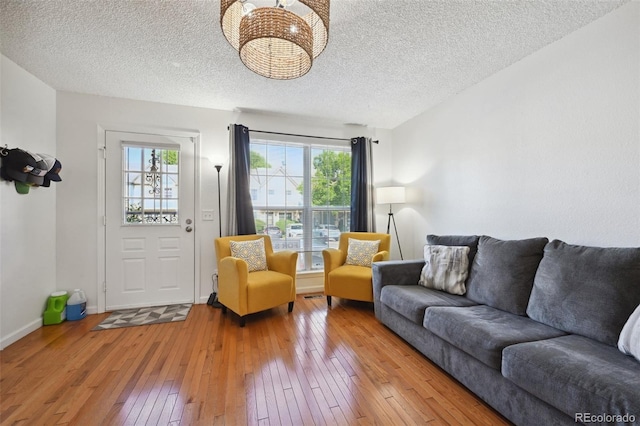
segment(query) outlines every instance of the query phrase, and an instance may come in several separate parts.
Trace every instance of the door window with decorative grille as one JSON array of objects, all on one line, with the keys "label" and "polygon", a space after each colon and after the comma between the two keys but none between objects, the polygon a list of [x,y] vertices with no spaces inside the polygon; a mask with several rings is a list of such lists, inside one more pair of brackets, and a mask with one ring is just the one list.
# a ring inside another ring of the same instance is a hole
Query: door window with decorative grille
[{"label": "door window with decorative grille", "polygon": [[179,225],[179,162],[180,156],[179,147],[162,147],[123,145],[123,208],[122,220],[124,225]]}]

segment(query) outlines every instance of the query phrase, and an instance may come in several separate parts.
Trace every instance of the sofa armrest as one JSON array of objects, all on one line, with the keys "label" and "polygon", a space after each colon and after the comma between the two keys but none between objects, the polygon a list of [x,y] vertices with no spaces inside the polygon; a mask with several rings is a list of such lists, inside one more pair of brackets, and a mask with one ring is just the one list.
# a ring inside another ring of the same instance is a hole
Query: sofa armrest
[{"label": "sofa armrest", "polygon": [[391,261],[374,262],[372,265],[372,280],[374,300],[374,309],[376,313],[376,317],[379,317],[380,301],[380,296],[382,289],[385,285],[417,285],[423,267],[425,263],[424,260],[414,260],[400,261],[395,260]]},{"label": "sofa armrest", "polygon": [[424,260],[409,260],[403,261],[394,260],[390,261],[381,261],[372,263],[374,288],[378,283],[380,291],[384,285],[416,285],[420,277],[420,274],[425,264]]}]

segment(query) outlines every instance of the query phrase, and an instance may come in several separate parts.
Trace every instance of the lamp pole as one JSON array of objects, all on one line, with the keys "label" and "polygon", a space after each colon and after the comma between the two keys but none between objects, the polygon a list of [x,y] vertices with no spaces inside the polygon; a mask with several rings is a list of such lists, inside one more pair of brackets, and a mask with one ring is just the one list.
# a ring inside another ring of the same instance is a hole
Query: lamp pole
[{"label": "lamp pole", "polygon": [[404,260],[400,244],[399,236],[396,225],[395,217],[392,208],[392,204],[400,204],[404,203],[406,199],[405,194],[405,188],[400,186],[396,186],[392,187],[384,187],[376,189],[377,204],[389,204],[388,220],[386,233],[390,235],[390,228],[392,220],[401,259]]},{"label": "lamp pole", "polygon": [[[222,219],[221,214],[221,197],[220,176],[221,164],[217,164],[214,166],[217,171],[218,200],[219,224],[219,237],[222,237],[222,227],[221,223]],[[214,281],[214,275],[212,275],[213,287],[213,291],[210,295],[207,304],[215,308],[222,308],[221,304],[218,300],[217,294],[218,290],[217,285],[217,277]],[[217,271],[213,274],[217,275]]]},{"label": "lamp pole", "polygon": [[222,166],[221,164],[216,164],[215,167],[217,171],[217,176],[218,196],[218,200],[219,222],[219,237],[223,236],[222,235],[221,214],[221,196],[220,177],[220,173]]},{"label": "lamp pole", "polygon": [[399,251],[401,258],[401,260],[403,260],[403,256],[400,244],[400,242],[395,219],[394,215],[392,211],[392,203],[390,203],[389,206],[388,220],[387,229],[386,233],[389,234],[391,222],[393,221],[394,230],[395,232],[398,245]]}]

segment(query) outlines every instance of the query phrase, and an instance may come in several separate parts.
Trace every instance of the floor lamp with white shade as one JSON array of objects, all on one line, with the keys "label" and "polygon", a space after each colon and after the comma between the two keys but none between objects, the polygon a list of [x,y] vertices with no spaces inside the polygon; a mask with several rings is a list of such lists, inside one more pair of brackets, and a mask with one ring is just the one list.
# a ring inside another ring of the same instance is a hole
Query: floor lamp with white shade
[{"label": "floor lamp with white shade", "polygon": [[376,204],[389,204],[389,208],[387,229],[386,233],[389,234],[392,221],[399,249],[401,260],[403,260],[402,252],[399,237],[397,230],[394,214],[392,210],[392,204],[402,204],[406,202],[405,191],[405,187],[396,186],[392,187],[384,187],[376,189]]}]

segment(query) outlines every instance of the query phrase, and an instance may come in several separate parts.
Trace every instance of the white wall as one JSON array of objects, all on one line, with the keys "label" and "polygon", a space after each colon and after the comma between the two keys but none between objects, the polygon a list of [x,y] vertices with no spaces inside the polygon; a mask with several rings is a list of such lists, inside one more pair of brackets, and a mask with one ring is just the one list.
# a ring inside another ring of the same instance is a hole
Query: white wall
[{"label": "white wall", "polygon": [[[42,325],[42,315],[48,295],[56,289],[56,184],[52,183],[51,187],[31,188],[29,194],[21,195],[16,192],[13,183],[0,181],[0,350]],[[13,148],[17,147],[31,151],[56,155],[56,92],[3,55],[1,59],[1,135],[0,144]],[[63,181],[57,185],[65,185],[65,176],[62,172]]]},{"label": "white wall", "polygon": [[[98,233],[100,218],[97,211],[98,195],[98,140],[97,133],[98,125],[114,124],[196,131],[200,133],[201,168],[200,191],[200,206],[202,210],[217,210],[217,176],[213,164],[219,162],[224,164],[221,174],[223,217],[226,211],[226,190],[228,155],[228,123],[241,123],[252,129],[343,138],[363,135],[382,140],[377,149],[380,159],[388,158],[391,147],[389,131],[308,120],[292,117],[223,111],[60,92],[57,98],[58,130],[58,151],[64,162],[65,185],[58,188],[57,210],[58,260],[57,287],[65,289],[81,288],[87,293],[89,313],[96,312],[98,277]],[[205,303],[211,291],[211,274],[216,270],[213,240],[218,234],[217,212],[215,222],[202,222],[196,213],[196,228],[201,250],[200,262],[200,299],[195,302]],[[305,282],[304,276],[298,280],[298,291],[309,291],[322,289],[321,275],[315,274],[312,282]],[[378,169],[390,168],[390,163],[381,160]]]},{"label": "white wall", "polygon": [[630,2],[606,16],[531,55],[393,130],[395,179],[410,187],[414,199],[398,215],[402,223],[401,235],[412,247],[411,258],[421,258],[426,234],[485,234],[505,239],[545,236],[577,244],[609,246],[640,246],[640,36],[640,2]]}]

